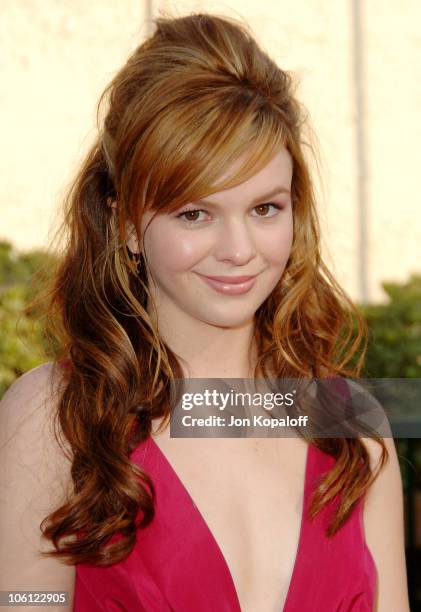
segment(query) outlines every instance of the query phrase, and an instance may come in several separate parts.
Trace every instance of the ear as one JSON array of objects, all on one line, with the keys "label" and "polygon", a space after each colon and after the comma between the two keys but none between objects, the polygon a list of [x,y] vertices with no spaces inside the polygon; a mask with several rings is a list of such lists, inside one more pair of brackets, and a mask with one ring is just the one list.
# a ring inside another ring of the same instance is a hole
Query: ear
[{"label": "ear", "polygon": [[139,242],[137,237],[136,230],[132,222],[126,220],[126,227],[127,245],[131,252],[137,254],[140,252]]},{"label": "ear", "polygon": [[[139,243],[137,237],[135,228],[132,222],[128,221],[126,223],[126,229],[127,245],[131,252],[137,254],[140,252]],[[117,201],[112,199],[111,197],[107,197],[107,205],[115,210],[117,207]]]}]

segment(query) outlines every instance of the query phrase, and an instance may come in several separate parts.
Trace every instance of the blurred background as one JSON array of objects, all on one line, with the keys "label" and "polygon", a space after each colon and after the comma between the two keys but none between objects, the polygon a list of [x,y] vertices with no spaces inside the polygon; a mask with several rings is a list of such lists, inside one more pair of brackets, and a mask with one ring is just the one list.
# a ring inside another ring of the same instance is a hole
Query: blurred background
[{"label": "blurred background", "polygon": [[[419,184],[421,125],[419,110],[421,103],[421,4],[416,0],[264,0],[191,1],[147,0],[16,0],[1,5],[0,16],[0,126],[3,145],[0,152],[3,179],[0,184],[0,397],[16,377],[45,360],[41,322],[25,314],[24,307],[37,288],[30,282],[34,272],[55,256],[45,251],[59,216],[61,197],[95,134],[95,111],[100,93],[131,52],[154,29],[150,19],[159,15],[179,16],[202,10],[235,17],[248,23],[260,44],[282,68],[292,72],[298,84],[297,95],[309,110],[309,121],[318,141],[319,169],[314,168],[325,259],[341,284],[365,313],[371,329],[365,376],[376,378],[421,378],[421,202]],[[421,610],[421,405],[411,438],[396,438],[405,491],[407,562],[412,610]]]}]

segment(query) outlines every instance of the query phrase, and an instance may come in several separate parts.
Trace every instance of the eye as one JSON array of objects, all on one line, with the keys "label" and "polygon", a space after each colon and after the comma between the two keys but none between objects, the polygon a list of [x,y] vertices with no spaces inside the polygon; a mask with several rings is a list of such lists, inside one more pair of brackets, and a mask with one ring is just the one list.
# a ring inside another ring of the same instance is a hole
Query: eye
[{"label": "eye", "polygon": [[276,215],[276,211],[275,213],[270,215],[264,214],[268,211],[269,207],[271,207],[278,211],[283,209],[283,207],[277,204],[273,203],[264,203],[266,204],[261,204],[255,207],[254,210],[260,211],[259,212],[257,216],[268,218],[272,217]]},{"label": "eye", "polygon": [[[200,209],[189,209],[191,210],[186,210],[176,215],[176,218],[182,219],[184,223],[191,225],[197,224],[205,219],[199,217],[200,213],[205,213],[206,215],[207,211]],[[260,211],[256,216],[263,218],[270,218],[276,216],[277,212],[276,211],[282,210],[284,207],[274,203],[265,203],[257,206],[252,209]],[[270,215],[264,213],[271,209],[268,207],[272,207],[274,209],[274,213]]]},{"label": "eye", "polygon": [[192,224],[196,223],[199,219],[198,218],[198,214],[202,212],[203,213],[207,212],[201,209],[192,209],[180,213],[176,215],[176,218],[181,218],[185,223]]}]

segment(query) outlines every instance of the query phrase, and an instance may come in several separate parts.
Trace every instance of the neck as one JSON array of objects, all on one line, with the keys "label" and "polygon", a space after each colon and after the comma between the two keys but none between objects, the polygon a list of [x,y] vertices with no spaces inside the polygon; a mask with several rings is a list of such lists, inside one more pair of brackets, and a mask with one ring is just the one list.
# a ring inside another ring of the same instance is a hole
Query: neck
[{"label": "neck", "polygon": [[220,327],[195,319],[177,317],[177,325],[164,317],[160,317],[158,323],[159,333],[166,344],[179,358],[183,373],[186,378],[253,378],[256,355],[256,351],[253,340],[254,320],[249,321],[237,327]]}]

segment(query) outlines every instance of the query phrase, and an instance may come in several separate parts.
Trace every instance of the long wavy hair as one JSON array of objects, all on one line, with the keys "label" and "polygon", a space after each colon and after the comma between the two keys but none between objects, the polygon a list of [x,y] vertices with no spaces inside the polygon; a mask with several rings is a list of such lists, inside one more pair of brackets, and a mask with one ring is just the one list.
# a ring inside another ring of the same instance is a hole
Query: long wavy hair
[{"label": "long wavy hair", "polygon": [[[165,422],[171,413],[171,383],[183,376],[179,361],[160,336],[147,307],[150,299],[144,258],[138,274],[133,274],[127,231],[130,222],[142,242],[141,222],[144,211],[173,212],[187,203],[242,183],[264,167],[281,146],[288,148],[293,160],[292,198],[294,227],[293,247],[282,279],[255,314],[255,338],[258,348],[255,377],[270,372],[280,378],[360,376],[367,340],[366,324],[356,307],[328,270],[320,255],[320,233],[308,154],[314,154],[305,110],[295,97],[294,79],[279,67],[258,44],[247,26],[231,18],[197,12],[184,17],[155,19],[155,32],[134,51],[103,92],[97,108],[98,135],[65,195],[59,262],[48,291],[47,312],[48,333],[58,347],[53,361],[67,365],[54,417],[70,446],[73,487],[64,504],[42,520],[41,531],[55,548],[42,554],[61,557],[68,564],[85,563],[106,566],[125,558],[134,546],[137,531],[154,519],[154,486],[147,473],[130,461],[130,453],[151,433],[151,420],[162,416]],[[313,516],[340,493],[340,501],[326,535],[330,536],[339,530],[379,472],[372,473],[365,444],[357,438],[319,438],[306,440],[337,459],[333,468],[326,474],[313,495],[309,516]],[[217,182],[228,166],[242,155],[245,160],[241,168],[224,182]],[[381,437],[377,440],[382,445],[381,468],[388,455]]]}]

